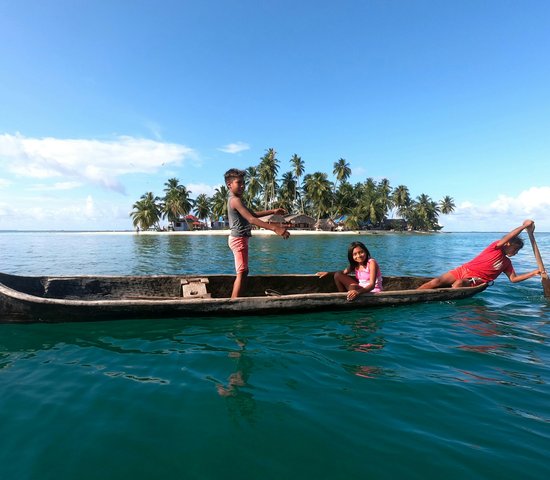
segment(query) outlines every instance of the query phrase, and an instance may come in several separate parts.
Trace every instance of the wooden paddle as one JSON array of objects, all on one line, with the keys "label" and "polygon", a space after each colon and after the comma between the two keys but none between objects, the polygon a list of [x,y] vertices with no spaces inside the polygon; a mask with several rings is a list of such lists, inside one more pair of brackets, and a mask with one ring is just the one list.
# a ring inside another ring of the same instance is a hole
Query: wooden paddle
[{"label": "wooden paddle", "polygon": [[534,237],[534,233],[530,230],[528,230],[528,234],[532,245],[533,250],[538,266],[542,273],[541,278],[544,294],[545,297],[550,297],[550,280],[546,272],[536,241]]}]

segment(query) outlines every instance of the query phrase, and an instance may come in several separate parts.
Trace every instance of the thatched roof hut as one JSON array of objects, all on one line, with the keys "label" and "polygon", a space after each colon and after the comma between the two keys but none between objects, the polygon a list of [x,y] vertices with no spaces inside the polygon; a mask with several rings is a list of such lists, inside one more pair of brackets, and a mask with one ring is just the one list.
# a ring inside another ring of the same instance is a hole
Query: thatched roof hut
[{"label": "thatched roof hut", "polygon": [[291,229],[313,229],[315,222],[314,218],[304,214],[293,214],[285,216],[285,220]]},{"label": "thatched roof hut", "polygon": [[330,218],[325,218],[327,219],[319,219],[315,224],[315,228],[318,230],[329,231],[333,231],[336,227],[336,225],[334,221]]}]

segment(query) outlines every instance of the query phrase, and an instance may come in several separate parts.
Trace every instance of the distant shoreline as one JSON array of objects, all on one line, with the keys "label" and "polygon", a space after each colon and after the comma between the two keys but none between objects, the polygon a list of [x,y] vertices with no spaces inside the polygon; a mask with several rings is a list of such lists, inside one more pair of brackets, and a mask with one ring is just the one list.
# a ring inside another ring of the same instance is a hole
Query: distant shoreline
[{"label": "distant shoreline", "polygon": [[[324,231],[292,229],[289,231],[291,235],[365,235],[379,234],[400,233],[414,233],[412,232],[401,232],[379,231],[358,231],[360,230],[352,231]],[[230,230],[226,230],[204,230],[182,231],[163,231],[159,232],[153,231],[143,231],[138,233],[134,232],[132,233],[139,235],[145,234],[146,235],[154,234],[183,235],[214,235],[229,236]],[[273,231],[264,229],[252,230],[252,235],[276,235]]]},{"label": "distant shoreline", "polygon": [[[105,235],[140,235],[153,236],[157,235],[178,236],[229,236],[229,230],[207,230],[185,231],[141,231],[138,233],[134,230],[26,230],[0,229],[0,234],[29,234],[33,233],[38,234],[60,234]],[[346,236],[355,235],[375,236],[400,235],[412,236],[417,235],[466,234],[490,234],[501,235],[507,232],[501,231],[432,231],[428,232],[422,231],[358,230],[344,231],[340,232],[330,231],[294,230],[289,230],[291,236],[335,236],[342,235]],[[263,230],[253,230],[252,236],[276,235],[273,231]],[[538,231],[539,234],[548,234],[550,231]]]},{"label": "distant shoreline", "polygon": [[[230,230],[206,230],[184,231],[141,231],[138,233],[134,230],[28,230],[0,229],[0,233],[38,233],[77,234],[120,235],[158,235],[181,236],[195,236],[199,235],[228,236]],[[293,235],[379,235],[419,235],[464,233],[477,234],[501,234],[507,232],[487,231],[429,231],[431,232],[419,231],[373,230],[355,230],[339,232],[335,231],[298,230],[288,230]],[[276,235],[271,231],[262,229],[260,230],[253,230],[253,235]],[[538,231],[538,233],[550,233],[545,231]]]},{"label": "distant shoreline", "polygon": [[[180,231],[150,231],[120,230],[87,231],[71,230],[0,230],[0,233],[50,233],[73,234],[108,235],[124,235],[149,236],[153,235],[170,236],[199,236],[203,235],[224,236],[228,236],[230,232],[229,228],[222,230],[202,230]],[[311,235],[315,236],[320,235],[332,235],[336,236],[341,235],[413,235],[439,234],[452,233],[450,232],[396,231],[384,230],[361,230],[339,231],[323,231],[293,229],[289,231],[291,235]],[[269,230],[261,229],[251,231],[253,236],[262,235],[277,235]]]}]

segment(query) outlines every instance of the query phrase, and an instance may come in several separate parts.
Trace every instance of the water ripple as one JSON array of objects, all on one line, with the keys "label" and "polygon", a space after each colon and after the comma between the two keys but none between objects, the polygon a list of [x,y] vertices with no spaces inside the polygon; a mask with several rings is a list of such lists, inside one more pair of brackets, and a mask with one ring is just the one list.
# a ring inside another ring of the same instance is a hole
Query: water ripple
[{"label": "water ripple", "polygon": [[[231,318],[145,320],[55,325],[0,325],[0,404],[3,447],[0,451],[1,478],[174,478],[219,479],[238,471],[243,478],[429,478],[434,475],[455,478],[547,478],[550,474],[548,459],[550,404],[550,307],[537,280],[514,285],[501,278],[489,290],[469,300],[358,311]],[[84,265],[93,273],[132,273],[231,272],[233,267],[224,238],[39,234],[0,236],[6,270],[16,273],[78,274]],[[363,237],[387,273],[435,273],[447,269],[493,238],[486,234]],[[319,259],[326,259],[326,270],[344,268],[347,237],[292,239],[284,244],[276,238],[255,239],[251,251],[252,271],[265,274],[271,270],[310,272],[319,270]],[[523,253],[513,260],[521,272],[535,266],[532,259]],[[541,245],[550,246],[550,235],[541,237]],[[417,255],[430,250],[434,256]]]}]

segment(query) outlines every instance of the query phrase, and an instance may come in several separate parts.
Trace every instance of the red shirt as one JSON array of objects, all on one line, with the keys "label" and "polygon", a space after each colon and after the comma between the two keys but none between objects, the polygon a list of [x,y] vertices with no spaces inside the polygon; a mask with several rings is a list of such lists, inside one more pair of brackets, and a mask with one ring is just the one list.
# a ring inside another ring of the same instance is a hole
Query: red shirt
[{"label": "red shirt", "polygon": [[504,253],[501,248],[497,246],[498,241],[495,241],[486,248],[476,257],[462,266],[466,268],[476,276],[487,282],[495,280],[504,271],[507,275],[511,275],[514,271],[512,263],[508,257]]}]

